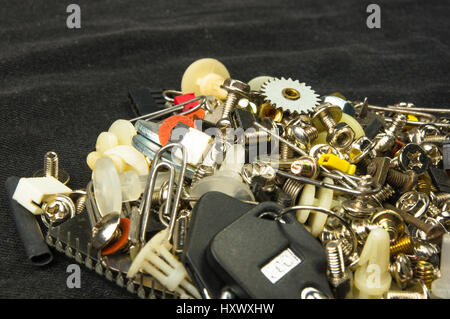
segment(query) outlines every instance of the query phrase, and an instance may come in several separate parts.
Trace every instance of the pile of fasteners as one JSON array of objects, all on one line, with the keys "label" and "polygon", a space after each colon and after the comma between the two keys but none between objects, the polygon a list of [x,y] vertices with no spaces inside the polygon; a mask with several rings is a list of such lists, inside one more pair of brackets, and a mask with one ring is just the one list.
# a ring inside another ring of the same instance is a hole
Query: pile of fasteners
[{"label": "pile of fasteners", "polygon": [[190,65],[183,75],[180,91],[139,89],[130,91],[130,97],[139,116],[135,119],[114,121],[108,131],[99,133],[95,150],[86,157],[93,176],[85,190],[70,190],[66,174],[58,170],[56,153],[48,153],[43,177],[21,178],[12,197],[30,214],[39,215],[47,228],[46,243],[144,298],[149,296],[191,298],[380,298],[397,299],[450,298],[450,181],[450,142],[448,138],[450,110],[418,108],[407,102],[385,107],[370,105],[367,99],[351,102],[338,93],[320,96],[307,85],[296,80],[266,76],[257,77],[246,83],[233,79],[224,65],[215,59],[201,59]]}]

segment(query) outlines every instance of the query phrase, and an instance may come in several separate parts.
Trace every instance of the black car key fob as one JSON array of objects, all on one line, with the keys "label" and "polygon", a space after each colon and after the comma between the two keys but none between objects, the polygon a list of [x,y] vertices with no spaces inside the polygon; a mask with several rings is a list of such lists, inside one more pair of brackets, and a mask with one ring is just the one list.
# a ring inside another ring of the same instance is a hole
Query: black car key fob
[{"label": "black car key fob", "polygon": [[[314,238],[293,215],[285,215],[281,220],[275,220],[273,216],[283,208],[279,204],[272,202],[264,202],[249,211],[217,234],[211,242],[207,254],[208,262],[226,284],[227,289],[234,295],[239,298],[274,299],[299,299],[303,289],[315,288],[328,297],[332,297],[326,274],[327,262],[324,250],[320,243]],[[260,217],[264,212],[266,217]]]},{"label": "black car key fob", "polygon": [[212,238],[221,230],[246,213],[254,206],[219,192],[208,192],[201,197],[193,208],[183,256],[182,260],[191,278],[195,283],[204,298],[219,298],[221,290],[224,284],[222,280],[215,274],[207,262],[206,257],[206,251]]}]

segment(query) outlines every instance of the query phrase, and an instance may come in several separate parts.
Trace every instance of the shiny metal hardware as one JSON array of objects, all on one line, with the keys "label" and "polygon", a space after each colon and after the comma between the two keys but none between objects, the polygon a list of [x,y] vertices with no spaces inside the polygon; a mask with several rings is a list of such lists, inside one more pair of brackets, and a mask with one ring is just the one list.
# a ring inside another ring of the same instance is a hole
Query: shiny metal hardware
[{"label": "shiny metal hardware", "polygon": [[33,177],[44,177],[49,176],[53,177],[57,179],[64,184],[67,184],[70,180],[70,175],[59,167],[59,157],[57,153],[53,151],[48,151],[44,156],[44,168],[39,170],[34,173]]},{"label": "shiny metal hardware", "polygon": [[327,141],[330,145],[339,149],[347,149],[352,143],[355,137],[355,133],[347,123],[342,122],[338,123],[342,115],[342,111],[340,107],[333,105],[329,103],[324,103],[314,109],[314,114],[312,117],[312,122],[314,126],[318,129],[325,129],[327,132]]},{"label": "shiny metal hardware", "polygon": [[340,191],[347,194],[356,195],[362,195],[366,196],[374,194],[380,191],[382,187],[379,185],[372,189],[356,190],[338,186],[333,184],[329,184],[325,182],[312,179],[300,176],[295,175],[290,173],[281,171],[277,171],[277,175],[289,178],[308,184]]},{"label": "shiny metal hardware", "polygon": [[[152,195],[154,192],[156,178],[158,171],[164,168],[169,171],[168,195],[164,206],[164,210],[161,210],[159,216],[160,221],[168,227],[168,236],[167,240],[171,241],[173,237],[173,233],[177,216],[178,207],[182,192],[182,187],[186,171],[187,155],[185,147],[181,144],[177,143],[170,143],[160,149],[153,160],[151,166],[147,184],[139,210],[141,216],[139,240],[139,243],[142,247],[146,241],[145,236],[152,204]],[[162,155],[168,150],[178,148],[181,150],[182,156],[181,170],[177,173],[178,175],[177,188],[174,196],[176,169],[174,165],[161,161]]]},{"label": "shiny metal hardware", "polygon": [[198,96],[192,99],[170,107],[151,113],[140,116],[129,120],[131,122],[135,122],[139,120],[145,120],[147,121],[156,119],[184,109],[185,105],[198,101],[200,101],[198,105],[184,112],[178,113],[178,115],[186,115],[194,112],[204,106],[206,102],[206,96]]},{"label": "shiny metal hardware", "polygon": [[217,124],[220,126],[230,126],[230,122],[228,118],[228,115],[237,104],[240,97],[247,97],[250,93],[250,86],[246,83],[242,82],[238,80],[230,79],[230,78],[225,80],[221,88],[226,90],[228,92],[227,97],[224,103],[224,106],[222,114],[222,118]]}]

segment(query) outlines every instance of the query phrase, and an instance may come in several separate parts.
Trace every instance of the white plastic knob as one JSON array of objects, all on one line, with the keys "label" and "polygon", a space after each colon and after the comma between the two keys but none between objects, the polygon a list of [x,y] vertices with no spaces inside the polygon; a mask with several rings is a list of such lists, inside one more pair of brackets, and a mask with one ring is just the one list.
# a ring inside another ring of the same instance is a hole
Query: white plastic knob
[{"label": "white plastic knob", "polygon": [[383,228],[375,228],[370,233],[363,248],[355,275],[354,282],[355,288],[355,297],[362,299],[377,299],[382,298],[382,295],[389,290],[392,278],[389,272],[390,244],[390,240],[389,233]]},{"label": "white plastic knob", "polygon": [[181,89],[184,94],[189,93],[193,93],[197,96],[202,95],[206,96],[211,95],[221,100],[225,99],[227,95],[227,91],[219,87],[223,84],[225,79],[230,78],[230,74],[224,65],[218,60],[210,58],[205,58],[193,62],[186,70],[183,75],[181,85]]}]

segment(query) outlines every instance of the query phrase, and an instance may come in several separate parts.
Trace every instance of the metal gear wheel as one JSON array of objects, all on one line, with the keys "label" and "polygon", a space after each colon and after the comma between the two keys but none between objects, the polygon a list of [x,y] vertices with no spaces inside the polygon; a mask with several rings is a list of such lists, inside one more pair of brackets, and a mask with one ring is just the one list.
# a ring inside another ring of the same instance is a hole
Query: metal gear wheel
[{"label": "metal gear wheel", "polygon": [[284,111],[296,112],[302,114],[312,111],[319,102],[319,95],[304,83],[301,83],[297,80],[293,80],[290,78],[287,79],[283,78],[277,78],[265,82],[261,88],[261,94],[264,98],[265,101],[278,108],[280,108]]}]

